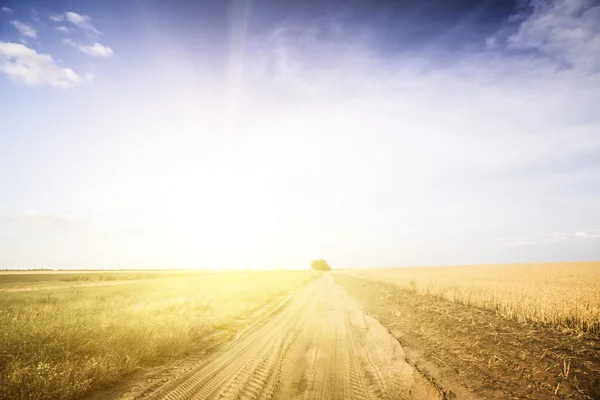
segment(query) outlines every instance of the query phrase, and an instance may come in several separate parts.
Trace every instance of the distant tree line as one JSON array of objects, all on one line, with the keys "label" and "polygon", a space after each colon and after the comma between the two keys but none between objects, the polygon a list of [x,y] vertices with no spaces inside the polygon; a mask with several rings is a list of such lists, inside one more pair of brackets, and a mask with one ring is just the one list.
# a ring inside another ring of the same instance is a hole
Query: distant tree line
[{"label": "distant tree line", "polygon": [[311,268],[314,270],[326,271],[330,271],[331,269],[330,265],[328,264],[326,260],[322,259],[318,259],[320,260],[316,260],[311,263]]}]

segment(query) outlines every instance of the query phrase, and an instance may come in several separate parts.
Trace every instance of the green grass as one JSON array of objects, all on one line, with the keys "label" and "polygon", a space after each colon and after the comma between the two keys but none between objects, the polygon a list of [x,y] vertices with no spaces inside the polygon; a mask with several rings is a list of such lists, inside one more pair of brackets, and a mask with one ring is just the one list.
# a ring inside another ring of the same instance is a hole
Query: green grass
[{"label": "green grass", "polygon": [[[10,284],[0,284],[0,399],[73,399],[101,386],[116,381],[139,366],[155,362],[160,357],[180,357],[191,349],[209,345],[219,333],[225,337],[232,334],[232,323],[265,305],[274,303],[315,276],[313,271],[270,271],[266,272],[230,272],[189,274],[181,276],[160,276],[153,279],[106,281],[90,275],[90,280],[64,281],[65,276],[44,281],[20,283],[11,278]],[[71,276],[88,276],[82,272]]]}]

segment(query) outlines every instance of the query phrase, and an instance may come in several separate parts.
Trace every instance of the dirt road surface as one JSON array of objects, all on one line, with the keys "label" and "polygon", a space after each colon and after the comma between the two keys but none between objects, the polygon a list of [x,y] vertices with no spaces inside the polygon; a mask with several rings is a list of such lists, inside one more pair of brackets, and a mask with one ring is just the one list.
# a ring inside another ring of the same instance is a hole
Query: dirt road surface
[{"label": "dirt road surface", "polygon": [[244,332],[233,342],[144,397],[151,400],[226,399],[313,399],[317,400],[376,399],[443,399],[442,393],[406,362],[404,352],[396,340],[375,320],[363,314],[360,309],[333,280],[330,274],[326,273],[302,289],[285,305],[272,315]]}]

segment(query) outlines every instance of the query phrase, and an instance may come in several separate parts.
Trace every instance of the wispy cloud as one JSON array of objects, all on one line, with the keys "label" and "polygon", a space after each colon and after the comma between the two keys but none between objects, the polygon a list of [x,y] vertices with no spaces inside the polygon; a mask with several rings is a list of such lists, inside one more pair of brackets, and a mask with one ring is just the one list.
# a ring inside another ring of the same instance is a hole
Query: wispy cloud
[{"label": "wispy cloud", "polygon": [[69,38],[62,39],[65,44],[66,44],[76,48],[83,53],[89,55],[93,57],[107,58],[113,56],[114,52],[112,48],[104,46],[101,44],[96,42],[96,43],[89,45],[78,44],[73,40]]},{"label": "wispy cloud", "polygon": [[40,212],[36,210],[27,210],[23,212],[22,216],[27,219],[47,221],[60,224],[80,223],[83,221],[75,217],[76,216],[65,214],[56,214],[50,213]]},{"label": "wispy cloud", "polygon": [[81,15],[74,12],[66,12],[63,14],[54,14],[50,16],[50,19],[55,22],[65,22],[73,25],[78,28],[98,35],[103,34],[93,26],[91,17],[85,15]]},{"label": "wispy cloud", "polygon": [[517,32],[508,38],[508,44],[510,48],[515,49],[536,50],[557,62],[589,72],[600,72],[600,4],[593,0],[558,0],[554,1],[532,0],[533,13],[520,25]]},{"label": "wispy cloud", "polygon": [[80,224],[87,222],[73,215],[67,214],[62,214],[46,212],[41,212],[34,209],[26,210],[20,213],[16,213],[0,214],[0,221],[34,221],[51,223],[55,225]]},{"label": "wispy cloud", "polygon": [[587,240],[595,240],[600,239],[600,229],[593,229],[595,230],[571,232],[557,232],[536,234],[522,237],[510,238],[497,238],[495,241],[499,244],[505,246],[531,246],[550,245],[565,242],[569,242]]},{"label": "wispy cloud", "polygon": [[[251,39],[246,60],[244,89],[249,97],[241,114],[265,115],[265,127],[256,128],[255,143],[263,136],[284,147],[286,140],[297,140],[297,148],[290,152],[320,154],[322,166],[312,179],[311,185],[328,175],[331,196],[340,199],[352,197],[354,205],[362,198],[366,210],[376,209],[414,235],[405,239],[442,246],[428,238],[432,232],[447,232],[448,241],[477,242],[503,235],[506,243],[564,243],[593,247],[594,243],[581,240],[596,234],[590,231],[576,235],[577,228],[600,223],[597,205],[600,201],[600,117],[595,110],[600,102],[600,76],[584,60],[600,59],[593,47],[579,46],[570,68],[558,68],[556,59],[541,51],[515,51],[515,44],[499,37],[487,40],[488,51],[464,51],[447,63],[433,62],[430,48],[413,55],[381,53],[378,46],[351,32],[341,39],[327,26],[288,21],[264,36]],[[307,172],[288,157],[277,158],[275,153],[270,157],[283,165]],[[402,232],[383,220],[387,237],[402,236]],[[552,40],[556,32],[544,29],[540,43]],[[585,13],[580,17],[587,30],[600,29],[588,26],[589,16]],[[289,126],[287,134],[275,133],[278,126]],[[521,28],[513,26],[508,36],[517,35]],[[327,218],[345,212],[330,209]],[[345,223],[341,218],[330,223],[341,227]],[[565,209],[572,210],[567,217],[552,218],[565,213]],[[486,48],[486,38],[481,38],[480,48]],[[293,121],[302,121],[297,133]],[[534,13],[521,24],[539,17]],[[527,236],[528,231],[549,233]],[[342,183],[344,176],[351,176],[353,180]],[[386,241],[383,232],[378,240]]]},{"label": "wispy cloud", "polygon": [[10,24],[14,26],[24,38],[33,38],[31,39],[37,38],[37,33],[35,29],[30,25],[29,25],[17,20],[12,20],[14,21],[10,21]]},{"label": "wispy cloud", "polygon": [[32,49],[21,44],[8,42],[0,42],[0,72],[17,81],[25,84],[29,86],[42,86],[46,85],[66,88],[71,87],[83,82],[85,80],[72,69],[60,67],[49,54],[42,54]]},{"label": "wispy cloud", "polygon": [[56,29],[57,31],[65,33],[68,33],[72,31],[73,30],[63,25],[59,25]]},{"label": "wispy cloud", "polygon": [[575,232],[573,235],[578,238],[595,239],[600,239],[600,229],[596,230],[594,230],[586,232],[586,231]]},{"label": "wispy cloud", "polygon": [[65,20],[65,18],[63,14],[53,14],[49,17],[51,21],[58,22],[64,22]]},{"label": "wispy cloud", "polygon": [[0,13],[4,13],[9,14],[13,12],[13,9],[12,9],[8,7],[3,7],[1,8],[0,9]]}]

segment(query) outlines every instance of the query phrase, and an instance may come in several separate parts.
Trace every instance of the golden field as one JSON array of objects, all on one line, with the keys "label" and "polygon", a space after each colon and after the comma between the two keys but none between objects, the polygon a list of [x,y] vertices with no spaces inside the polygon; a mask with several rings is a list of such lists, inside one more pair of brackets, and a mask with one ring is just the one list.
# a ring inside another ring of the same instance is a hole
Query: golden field
[{"label": "golden field", "polygon": [[191,350],[202,348],[229,337],[251,321],[250,314],[274,307],[291,292],[317,275],[314,271],[214,272],[189,273],[159,272],[105,272],[97,273],[80,271],[67,273],[35,272],[17,274],[6,272],[0,273],[0,399],[76,398],[96,388],[115,381],[142,365],[173,357],[179,357]]},{"label": "golden field", "polygon": [[347,270],[341,272],[357,276],[365,279],[384,283],[408,289],[420,294],[436,296],[458,303],[494,310],[501,316],[521,321],[538,322],[579,332],[583,332],[600,335],[600,262],[588,262],[586,263],[554,263],[462,266],[442,267],[424,267],[381,269]]}]

